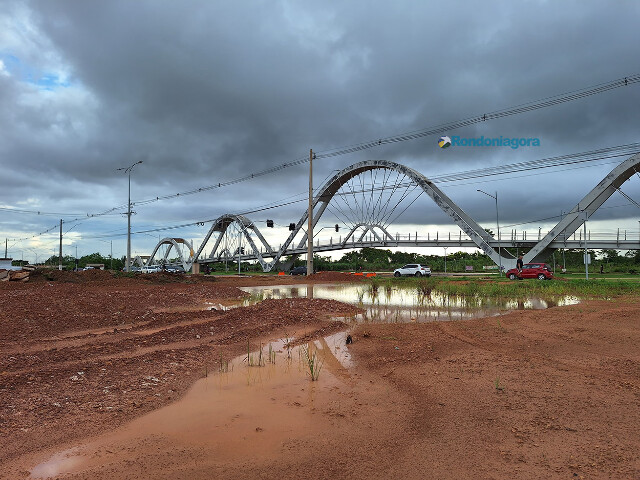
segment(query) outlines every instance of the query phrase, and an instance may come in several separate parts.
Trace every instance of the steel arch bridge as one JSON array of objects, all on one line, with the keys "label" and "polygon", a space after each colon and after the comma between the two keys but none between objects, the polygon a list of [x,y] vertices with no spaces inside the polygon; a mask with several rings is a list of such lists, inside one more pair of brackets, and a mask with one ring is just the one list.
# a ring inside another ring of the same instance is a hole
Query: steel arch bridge
[{"label": "steel arch bridge", "polygon": [[[524,262],[542,262],[558,248],[584,248],[583,241],[570,238],[590,216],[640,168],[640,154],[636,154],[619,164],[600,182],[554,227],[542,239],[526,241],[497,240],[459,207],[424,175],[408,167],[394,162],[379,160],[358,162],[338,172],[326,181],[313,199],[312,206],[314,229],[327,209],[337,216],[350,217],[350,222],[342,221],[349,228],[346,236],[338,242],[314,247],[314,251],[329,251],[349,248],[403,246],[459,246],[479,248],[495,262],[509,268],[515,266],[515,257],[505,248],[517,246],[530,249],[524,256]],[[191,254],[187,257],[180,253],[180,262],[186,271],[197,263],[219,262],[238,259],[242,261],[257,260],[265,272],[273,270],[285,256],[295,256],[306,253],[307,233],[304,228],[309,213],[305,210],[285,241],[275,250],[266,240],[256,225],[245,216],[230,213],[222,215],[215,220],[195,254],[191,245],[183,239],[167,238],[160,241],[145,264],[149,265],[157,261],[155,257],[162,244],[178,249],[178,243],[188,244]],[[427,194],[433,201],[465,234],[467,238],[417,240],[394,238],[387,229],[399,204],[410,197],[413,191]],[[639,249],[640,245],[637,241],[610,242],[589,240],[590,248],[608,248]],[[391,207],[393,196],[400,199],[396,205]],[[248,252],[241,246],[243,239],[248,246]],[[354,197],[356,202],[348,203],[346,197]],[[207,246],[211,241],[213,244],[207,255]],[[363,178],[368,176],[370,187]],[[168,251],[162,260],[167,261]],[[300,240],[293,242],[300,233]]]},{"label": "steel arch bridge", "polygon": [[[194,253],[192,244],[188,241],[182,238],[164,238],[158,242],[149,258],[145,261],[138,255],[134,260],[134,264],[138,264],[142,267],[146,265],[159,264],[161,265],[176,264],[169,261],[169,255],[172,250],[175,250],[178,260],[177,264],[183,267],[185,272],[191,269],[194,261]],[[161,260],[157,261],[155,257],[160,249],[164,245],[168,246],[164,253]],[[180,246],[181,245],[185,246],[188,250],[189,255],[187,256]]]}]

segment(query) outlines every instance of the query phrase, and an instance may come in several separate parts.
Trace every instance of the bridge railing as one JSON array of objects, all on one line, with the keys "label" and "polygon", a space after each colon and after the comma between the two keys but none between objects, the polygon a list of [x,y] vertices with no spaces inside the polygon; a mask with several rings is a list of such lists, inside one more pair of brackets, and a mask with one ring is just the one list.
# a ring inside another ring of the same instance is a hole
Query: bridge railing
[{"label": "bridge railing", "polygon": [[[345,249],[352,245],[359,245],[367,243],[376,244],[385,244],[391,247],[396,243],[401,243],[405,245],[412,242],[417,244],[445,242],[449,243],[458,242],[468,242],[473,240],[463,232],[442,231],[428,232],[414,232],[392,234],[393,239],[377,239],[374,234],[368,234],[362,239],[356,236],[351,236],[344,244]],[[619,242],[638,241],[640,244],[640,232],[632,232],[627,229],[618,229],[614,231],[597,231],[587,230],[587,241],[609,240]],[[513,243],[524,242],[529,243],[538,241],[549,232],[545,230],[538,229],[534,230],[512,230],[508,232],[502,232],[500,237],[501,243]],[[322,239],[318,238],[313,244],[317,247],[339,247],[343,245],[343,236],[330,236]],[[565,241],[582,242],[584,234],[583,229],[565,237],[561,235],[557,240],[561,242]],[[260,247],[259,251],[262,255],[268,253],[266,248]],[[291,248],[290,251],[296,251],[296,248]]]}]

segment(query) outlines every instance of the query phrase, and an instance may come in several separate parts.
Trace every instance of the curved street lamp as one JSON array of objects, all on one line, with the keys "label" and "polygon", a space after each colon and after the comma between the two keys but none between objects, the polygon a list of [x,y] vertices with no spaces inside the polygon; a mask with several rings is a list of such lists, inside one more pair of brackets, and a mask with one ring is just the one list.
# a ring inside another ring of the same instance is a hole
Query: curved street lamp
[{"label": "curved street lamp", "polygon": [[496,212],[497,234],[498,243],[499,263],[499,274],[501,274],[503,269],[501,260],[502,260],[501,254],[500,235],[499,221],[498,210],[498,194],[496,190],[495,196],[483,191],[479,189],[477,191],[486,195],[494,199],[496,206]]}]

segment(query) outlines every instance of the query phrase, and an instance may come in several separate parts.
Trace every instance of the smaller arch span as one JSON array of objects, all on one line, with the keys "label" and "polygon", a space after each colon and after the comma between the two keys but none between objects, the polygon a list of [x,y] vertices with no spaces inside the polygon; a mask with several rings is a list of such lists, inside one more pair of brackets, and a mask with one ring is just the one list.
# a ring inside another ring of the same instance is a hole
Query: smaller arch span
[{"label": "smaller arch span", "polygon": [[[265,249],[268,255],[274,255],[271,247],[263,236],[253,222],[243,215],[227,213],[217,218],[213,223],[193,259],[193,263],[199,261],[205,262],[212,259],[220,258],[225,250],[220,250],[222,240],[230,226],[235,223],[239,228],[250,247],[253,255],[261,265],[264,271],[270,271],[271,267],[264,259],[260,250],[252,237],[252,233],[256,236]],[[220,234],[217,237],[208,257],[201,258],[202,254],[211,238],[216,233]],[[228,249],[226,254],[229,254]]]},{"label": "smaller arch span", "polygon": [[[350,238],[355,238],[355,234],[358,229],[362,228],[363,230],[357,241],[362,241],[369,232],[380,242],[388,241],[391,242],[396,241],[393,237],[382,225],[378,224],[359,223],[351,228],[349,232],[341,243],[342,246],[345,246],[348,242]],[[376,230],[377,229],[381,231],[382,237],[380,235]]]},{"label": "smaller arch span", "polygon": [[[156,254],[162,245],[168,245],[169,247],[165,252],[163,257],[158,263],[163,265],[168,263],[169,254],[173,248],[178,253],[178,257],[182,267],[187,271],[190,269],[194,258],[194,251],[191,243],[183,238],[178,238],[166,237],[158,242],[149,258],[145,263],[148,267],[153,264],[155,259]],[[185,258],[179,245],[183,245],[187,247],[189,251],[189,256]]]}]

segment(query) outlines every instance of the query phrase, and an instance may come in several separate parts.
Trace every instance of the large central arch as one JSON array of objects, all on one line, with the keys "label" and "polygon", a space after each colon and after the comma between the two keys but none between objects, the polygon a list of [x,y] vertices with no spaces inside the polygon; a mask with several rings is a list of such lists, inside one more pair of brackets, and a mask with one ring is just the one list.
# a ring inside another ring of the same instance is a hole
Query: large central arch
[{"label": "large central arch", "polygon": [[[313,201],[313,221],[314,229],[332,198],[341,187],[352,178],[365,172],[378,169],[386,169],[393,170],[407,176],[429,196],[443,212],[447,214],[475,244],[497,264],[501,261],[498,254],[487,242],[495,239],[488,233],[459,207],[453,201],[422,174],[406,166],[393,162],[381,160],[369,160],[354,164],[342,170],[329,179],[319,190]],[[274,259],[274,263],[279,260],[308,219],[308,212],[305,211],[293,230]],[[307,240],[307,235],[305,231],[298,246],[300,248],[304,246]]]}]

